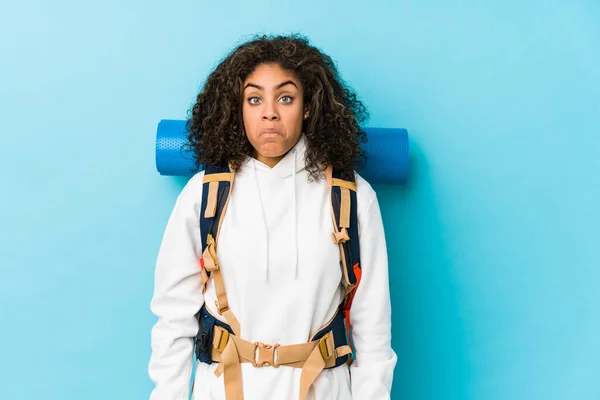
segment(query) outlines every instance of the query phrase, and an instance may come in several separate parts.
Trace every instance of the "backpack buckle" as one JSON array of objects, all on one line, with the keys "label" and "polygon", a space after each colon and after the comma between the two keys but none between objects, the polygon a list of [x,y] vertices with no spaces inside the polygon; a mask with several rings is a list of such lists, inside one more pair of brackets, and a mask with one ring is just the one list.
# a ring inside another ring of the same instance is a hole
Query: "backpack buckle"
[{"label": "backpack buckle", "polygon": [[275,350],[281,345],[277,344],[271,345],[259,342],[255,342],[256,347],[255,350],[255,360],[252,361],[253,366],[256,367],[271,366],[277,368],[280,366],[275,363]]},{"label": "backpack buckle", "polygon": [[230,334],[227,330],[221,327],[217,326],[215,326],[213,340],[213,345],[214,349],[215,349],[222,353],[224,350],[229,340]]},{"label": "backpack buckle", "polygon": [[322,356],[325,361],[329,360],[333,356],[335,352],[335,346],[332,332],[329,332],[328,334],[322,337],[319,341],[318,345]]}]

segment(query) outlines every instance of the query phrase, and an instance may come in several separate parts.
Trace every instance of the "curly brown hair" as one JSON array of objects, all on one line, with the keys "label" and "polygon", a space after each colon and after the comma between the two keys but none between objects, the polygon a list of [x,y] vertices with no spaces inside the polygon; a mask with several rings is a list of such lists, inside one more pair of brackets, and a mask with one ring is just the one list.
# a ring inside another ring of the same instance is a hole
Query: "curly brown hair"
[{"label": "curly brown hair", "polygon": [[282,68],[293,72],[302,83],[305,102],[311,110],[309,118],[303,122],[303,129],[306,139],[306,166],[310,180],[319,180],[326,166],[331,166],[340,172],[344,179],[353,179],[355,169],[364,157],[359,144],[367,140],[366,134],[359,125],[368,119],[368,111],[350,87],[342,80],[333,60],[311,44],[307,38],[296,34],[287,36],[259,36],[237,47],[223,59],[208,77],[192,108],[186,125],[188,132],[188,145],[194,154],[196,164],[223,166],[230,164],[234,170],[239,168],[247,156],[254,156],[254,149],[244,133],[242,110],[243,82],[261,64],[277,64]]}]

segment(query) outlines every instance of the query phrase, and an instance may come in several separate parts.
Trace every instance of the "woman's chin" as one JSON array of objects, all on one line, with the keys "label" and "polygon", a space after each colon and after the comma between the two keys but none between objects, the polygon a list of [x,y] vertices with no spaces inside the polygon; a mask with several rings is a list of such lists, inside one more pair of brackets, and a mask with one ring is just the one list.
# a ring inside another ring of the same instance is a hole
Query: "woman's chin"
[{"label": "woman's chin", "polygon": [[285,148],[282,144],[269,143],[259,148],[258,152],[261,156],[269,158],[276,158],[284,156],[289,150]]}]

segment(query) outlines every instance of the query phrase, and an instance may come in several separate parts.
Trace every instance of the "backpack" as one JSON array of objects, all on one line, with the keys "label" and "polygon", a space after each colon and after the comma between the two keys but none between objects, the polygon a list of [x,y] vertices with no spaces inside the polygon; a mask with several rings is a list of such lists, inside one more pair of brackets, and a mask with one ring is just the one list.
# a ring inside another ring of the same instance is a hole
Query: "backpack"
[{"label": "backpack", "polygon": [[330,167],[325,171],[331,194],[331,208],[333,227],[332,240],[339,245],[341,268],[346,289],[345,296],[333,318],[313,334],[307,343],[284,346],[277,344],[252,343],[239,338],[240,328],[238,320],[229,308],[222,275],[216,252],[218,238],[234,182],[234,173],[230,167],[206,166],[205,171],[200,216],[202,255],[200,262],[203,293],[209,279],[213,279],[217,297],[215,304],[220,316],[224,316],[228,323],[223,322],[210,313],[204,303],[197,315],[199,329],[195,341],[195,353],[198,360],[206,364],[220,363],[214,373],[218,376],[224,374],[226,400],[242,400],[243,396],[240,362],[250,362],[256,367],[285,365],[302,369],[300,387],[300,400],[304,400],[311,385],[322,370],[352,363],[353,349],[350,319],[351,304],[361,279],[357,208],[356,182],[341,179],[339,173]]}]

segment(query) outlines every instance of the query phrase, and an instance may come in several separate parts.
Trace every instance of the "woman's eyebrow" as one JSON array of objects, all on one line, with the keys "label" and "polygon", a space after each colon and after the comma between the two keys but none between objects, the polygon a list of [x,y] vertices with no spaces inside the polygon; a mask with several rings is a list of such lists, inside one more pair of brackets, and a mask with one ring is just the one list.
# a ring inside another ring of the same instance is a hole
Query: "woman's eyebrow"
[{"label": "woman's eyebrow", "polygon": [[[290,84],[298,88],[296,84],[291,80],[289,80],[279,84],[274,87],[274,90],[277,90],[289,84]],[[264,87],[261,86],[253,83],[248,83],[244,88],[244,90],[249,87],[253,87],[259,89],[259,90],[264,91]]]}]

